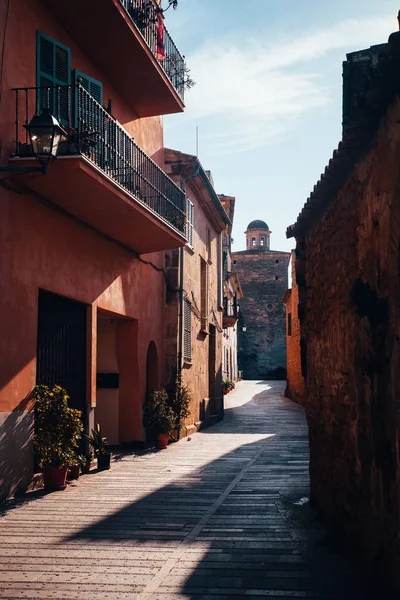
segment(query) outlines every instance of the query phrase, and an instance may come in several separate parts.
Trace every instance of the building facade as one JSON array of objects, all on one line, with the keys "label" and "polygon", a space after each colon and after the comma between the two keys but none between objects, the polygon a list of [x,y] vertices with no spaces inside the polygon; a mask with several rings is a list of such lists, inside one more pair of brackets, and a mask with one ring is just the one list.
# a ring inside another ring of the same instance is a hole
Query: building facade
[{"label": "building facade", "polygon": [[299,289],[296,280],[296,270],[295,266],[296,258],[296,252],[293,250],[291,254],[290,268],[291,274],[291,288],[286,290],[283,301],[286,309],[286,341],[287,363],[287,383],[285,395],[292,400],[301,404],[304,404],[305,388],[304,379],[302,371],[300,345],[301,341],[300,330],[300,322],[298,314],[299,298]]},{"label": "building facade", "polygon": [[223,417],[222,363],[224,299],[223,295],[222,240],[223,234],[230,221],[214,189],[210,171],[204,170],[197,157],[166,148],[165,161],[167,171],[179,187],[185,191],[188,207],[188,245],[184,248],[165,252],[165,264],[168,282],[165,327],[166,351],[166,366],[165,381],[169,380],[177,364],[182,368],[182,380],[189,387],[192,397],[190,415],[185,424],[186,434],[217,421]]},{"label": "building facade", "polygon": [[[82,410],[86,430],[98,421],[112,444],[143,443],[142,408],[147,386],[157,387],[162,379],[164,359],[163,318],[166,290],[163,268],[164,250],[186,245],[186,195],[164,172],[162,114],[183,111],[184,61],[174,45],[167,43],[167,29],[164,47],[156,47],[154,5],[149,6],[149,21],[139,20],[131,2],[111,0],[95,10],[88,3],[52,2],[17,0],[9,4],[1,0],[0,13],[8,18],[2,23],[4,42],[0,104],[1,167],[15,170],[0,173],[0,267],[2,280],[0,355],[0,499],[28,486],[33,473],[33,418],[31,394],[35,384],[60,384],[68,390],[71,406]],[[65,131],[57,159],[43,173],[15,171],[37,165],[26,126],[34,114],[53,114]]]},{"label": "building facade", "polygon": [[219,199],[230,219],[230,223],[226,225],[222,240],[223,284],[224,305],[223,326],[223,342],[222,355],[223,381],[230,380],[236,382],[238,378],[237,351],[237,326],[239,311],[239,302],[243,295],[238,277],[232,268],[232,230],[234,215],[235,204],[236,200],[234,196],[219,195]]},{"label": "building facade", "polygon": [[399,201],[400,179],[398,166],[400,159],[400,33],[395,33],[377,54],[377,47],[349,55],[345,64],[344,99],[353,98],[351,113],[345,111],[343,138],[294,225],[288,228],[287,235],[296,239],[296,280],[299,287],[299,313],[301,325],[301,360],[307,388],[306,409],[310,440],[311,497],[314,503],[374,564],[374,568],[382,571],[389,582],[399,590],[400,528],[400,373],[399,368],[400,346],[400,205]]},{"label": "building facade", "polygon": [[283,296],[288,286],[288,266],[290,253],[270,249],[270,231],[268,226],[263,220],[251,221],[246,231],[246,250],[232,253],[233,269],[237,274],[244,294],[240,304],[238,328],[238,369],[243,372],[244,379],[284,378],[286,373],[286,322],[285,309],[282,303]]}]

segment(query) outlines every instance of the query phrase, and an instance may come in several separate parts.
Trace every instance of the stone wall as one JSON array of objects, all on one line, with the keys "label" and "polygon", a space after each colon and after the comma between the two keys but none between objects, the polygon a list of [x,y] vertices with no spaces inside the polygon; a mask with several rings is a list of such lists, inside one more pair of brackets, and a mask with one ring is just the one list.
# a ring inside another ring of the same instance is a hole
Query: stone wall
[{"label": "stone wall", "polygon": [[400,557],[400,227],[400,102],[397,98],[382,121],[375,142],[370,150],[358,164],[325,213],[305,235],[297,240],[297,279],[299,283],[303,369],[307,376],[307,417],[310,431],[311,473],[311,492],[314,502],[373,558],[399,578],[396,562]]},{"label": "stone wall", "polygon": [[[243,292],[243,297],[240,301],[240,319],[238,329],[238,369],[243,372],[244,379],[258,379],[279,377],[284,378],[286,370],[286,361],[285,308],[282,302],[284,294],[288,285],[288,275],[287,270],[290,253],[274,251],[244,251],[232,253],[233,263],[232,269],[237,273]],[[243,333],[243,325],[247,327]]]},{"label": "stone wall", "polygon": [[300,342],[300,322],[298,314],[299,294],[295,271],[295,251],[292,251],[291,267],[292,281],[292,288],[286,292],[284,301],[286,308],[286,335],[287,357],[287,379],[286,396],[296,402],[304,404],[305,389],[304,380],[301,367]]}]

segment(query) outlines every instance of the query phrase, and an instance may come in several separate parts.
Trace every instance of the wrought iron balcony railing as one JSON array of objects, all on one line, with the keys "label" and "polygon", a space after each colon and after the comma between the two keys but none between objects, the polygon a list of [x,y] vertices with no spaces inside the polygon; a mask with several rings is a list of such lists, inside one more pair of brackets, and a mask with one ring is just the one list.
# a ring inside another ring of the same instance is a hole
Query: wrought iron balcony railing
[{"label": "wrought iron balcony railing", "polygon": [[119,0],[119,1],[144,38],[153,55],[168,77],[182,100],[184,100],[185,74],[185,62],[183,57],[180,53],[164,25],[160,31],[160,26],[157,22],[157,8],[152,0]]},{"label": "wrought iron balcony railing", "polygon": [[27,132],[22,125],[27,125],[32,114],[39,114],[44,108],[48,108],[68,133],[68,139],[61,143],[59,155],[84,155],[103,172],[132,196],[156,213],[186,237],[186,209],[185,194],[135,143],[133,139],[119,123],[96,101],[80,83],[69,86],[14,88],[16,104],[15,135],[16,142],[15,157],[27,157],[33,155]]}]

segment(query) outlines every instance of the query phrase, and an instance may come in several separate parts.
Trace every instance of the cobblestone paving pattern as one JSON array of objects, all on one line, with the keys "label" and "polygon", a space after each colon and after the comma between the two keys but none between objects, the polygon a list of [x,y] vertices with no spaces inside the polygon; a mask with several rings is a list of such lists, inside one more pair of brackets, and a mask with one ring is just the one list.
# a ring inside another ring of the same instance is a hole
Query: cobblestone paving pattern
[{"label": "cobblestone paving pattern", "polygon": [[326,534],[308,506],[308,452],[307,429],[302,408],[283,398],[284,382],[253,382],[241,382],[226,398],[225,420],[212,427],[169,446],[167,450],[122,455],[113,460],[111,471],[91,473],[70,484],[64,492],[34,493],[21,500],[4,504],[0,512],[0,598],[40,600],[148,600],[231,600],[267,598],[271,600],[366,598],[352,565],[328,546]]}]

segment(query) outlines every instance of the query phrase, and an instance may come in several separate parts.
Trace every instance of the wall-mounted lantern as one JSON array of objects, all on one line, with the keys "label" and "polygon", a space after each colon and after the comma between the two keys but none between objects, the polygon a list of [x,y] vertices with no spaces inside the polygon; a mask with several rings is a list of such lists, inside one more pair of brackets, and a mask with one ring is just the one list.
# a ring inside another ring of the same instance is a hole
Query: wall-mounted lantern
[{"label": "wall-mounted lantern", "polygon": [[242,326],[242,331],[245,332],[247,331],[247,326],[245,325]]},{"label": "wall-mounted lantern", "polygon": [[38,167],[20,167],[16,166],[6,167],[0,167],[0,172],[13,172],[18,173],[37,172],[46,173],[48,164],[56,158],[59,150],[60,143],[63,137],[67,135],[57,120],[46,107],[40,115],[35,115],[25,127],[29,134],[33,154],[40,164]]}]

